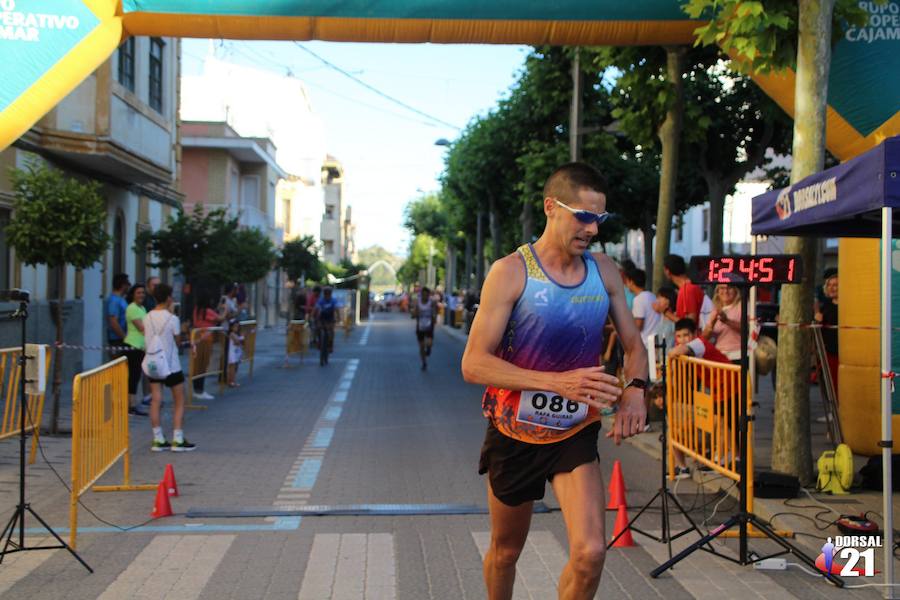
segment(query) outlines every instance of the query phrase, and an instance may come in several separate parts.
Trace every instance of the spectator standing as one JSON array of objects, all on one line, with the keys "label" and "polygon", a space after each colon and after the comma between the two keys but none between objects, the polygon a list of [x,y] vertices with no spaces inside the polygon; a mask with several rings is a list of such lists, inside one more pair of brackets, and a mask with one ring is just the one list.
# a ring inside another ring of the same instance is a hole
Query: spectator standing
[{"label": "spectator standing", "polygon": [[726,356],[733,364],[739,364],[741,356],[741,335],[740,331],[742,314],[741,299],[741,292],[737,287],[720,283],[716,288],[716,297],[714,301],[714,307],[709,320],[702,331],[702,337],[713,342],[716,348]]},{"label": "spectator standing", "polygon": [[141,380],[142,364],[145,346],[143,320],[147,312],[143,305],[145,300],[146,292],[144,284],[135,284],[129,290],[126,296],[127,307],[126,312],[127,329],[124,343],[127,348],[126,354],[128,365],[129,414],[140,416],[148,416],[148,412],[144,411],[140,406],[137,394],[138,386]]},{"label": "spectator standing", "polygon": [[626,288],[633,294],[632,311],[637,326],[641,333],[642,340],[646,340],[649,336],[654,335],[662,318],[660,314],[653,309],[656,297],[653,293],[646,290],[646,273],[641,269],[634,268],[633,270],[625,272],[624,281]]},{"label": "spectator standing", "polygon": [[229,387],[240,387],[236,380],[236,376],[238,367],[242,359],[244,338],[240,331],[240,323],[237,319],[230,321],[228,333],[229,341],[227,375],[226,381]]},{"label": "spectator standing", "polygon": [[146,279],[146,290],[143,307],[148,312],[157,306],[153,295],[155,288],[160,282],[160,278],[156,276],[152,276]]},{"label": "spectator standing", "polygon": [[666,276],[678,289],[675,311],[666,313],[665,317],[674,322],[683,319],[688,318],[704,326],[712,309],[712,303],[700,287],[692,283],[687,275],[686,263],[680,255],[669,254],[664,261],[664,271]]},{"label": "spectator standing", "polygon": [[110,347],[107,351],[107,360],[112,360],[122,355],[124,350],[118,349],[124,347],[124,339],[127,334],[127,326],[126,313],[128,304],[125,297],[131,285],[127,273],[114,274],[112,285],[112,291],[105,303],[105,312],[107,324],[107,342]]},{"label": "spectator standing", "polygon": [[823,326],[822,335],[825,348],[828,367],[836,393],[838,385],[839,358],[838,347],[838,332],[835,328],[838,324],[838,273],[836,269],[830,269],[825,272],[825,282],[823,288],[825,299],[818,307],[815,316],[815,321]]},{"label": "spectator standing", "polygon": [[[176,341],[180,333],[179,319],[172,313],[173,301],[171,287],[161,283],[155,287],[155,299],[158,305],[144,317],[144,330],[147,354],[143,366],[144,373],[150,380],[152,397],[150,414],[153,436],[151,451],[170,450],[174,452],[185,452],[195,450],[195,445],[187,441],[183,433],[184,405],[184,377],[180,363]],[[170,444],[163,435],[160,420],[163,386],[170,388],[174,400],[173,415],[173,438]]]},{"label": "spectator standing", "polygon": [[677,302],[677,293],[675,289],[669,286],[663,286],[657,290],[656,298],[653,305],[654,311],[660,316],[655,333],[658,339],[665,340],[667,350],[673,348],[675,344],[675,335],[674,322],[667,318],[666,315],[674,310]]},{"label": "spectator standing", "polygon": [[[220,306],[218,312],[212,308],[212,296],[206,291],[199,291],[192,318],[193,328],[197,329],[219,327],[225,320],[225,306]],[[212,355],[212,334],[208,332],[200,335],[195,348],[193,350],[198,372],[206,372]],[[194,397],[200,400],[213,400],[214,396],[205,391],[205,377],[196,377],[192,382],[194,393]]]},{"label": "spectator standing", "polygon": [[225,318],[229,321],[238,317],[239,313],[239,306],[237,300],[237,284],[231,283],[225,286],[224,294],[221,299],[219,308],[221,311],[224,306]]},{"label": "spectator standing", "polygon": [[234,285],[236,290],[235,297],[238,313],[237,318],[239,321],[248,320],[250,315],[249,310],[248,296],[245,285],[235,283]]}]

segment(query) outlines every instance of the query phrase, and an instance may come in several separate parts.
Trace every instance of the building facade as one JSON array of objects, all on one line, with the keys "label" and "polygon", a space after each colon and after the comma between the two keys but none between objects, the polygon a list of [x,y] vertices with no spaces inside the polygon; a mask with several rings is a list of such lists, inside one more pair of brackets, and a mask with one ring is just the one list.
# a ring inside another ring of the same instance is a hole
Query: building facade
[{"label": "building facade", "polygon": [[[237,218],[242,227],[251,228],[264,232],[277,248],[283,241],[283,230],[276,222],[276,189],[287,174],[277,163],[275,145],[267,138],[242,137],[225,122],[213,122],[186,121],[182,123],[183,183],[186,212],[199,205],[208,210],[223,209],[231,216]],[[273,271],[260,282],[240,282],[247,286],[250,311],[264,327],[276,324],[281,285]]]},{"label": "building facade", "polygon": [[[181,165],[178,113],[180,56],[180,41],[174,38],[130,38],[104,63],[19,140],[0,154],[0,222],[6,223],[11,216],[12,196],[7,173],[9,167],[24,167],[31,161],[41,161],[74,177],[100,181],[108,212],[107,229],[114,242],[94,267],[82,270],[67,267],[63,291],[66,342],[87,347],[83,352],[74,350],[66,353],[65,370],[67,374],[102,363],[103,354],[99,348],[106,338],[103,299],[109,294],[114,273],[128,273],[132,281],[144,281],[151,273],[170,280],[171,273],[158,272],[146,265],[146,253],[136,251],[133,244],[139,232],[161,228],[168,216],[181,207],[180,179]],[[58,295],[55,272],[50,272],[44,264],[33,267],[21,264],[4,238],[0,237],[0,288],[19,287],[30,289],[33,300],[29,338],[46,343],[54,338],[48,301]],[[4,345],[11,345],[16,335],[3,328],[0,339]]]},{"label": "building facade", "polygon": [[344,196],[344,173],[343,166],[340,161],[332,156],[328,156],[321,170],[321,181],[324,194],[324,211],[322,215],[320,228],[321,250],[322,260],[336,265],[345,259],[353,260],[356,256],[355,237],[355,226],[352,221],[352,211],[345,201]]}]

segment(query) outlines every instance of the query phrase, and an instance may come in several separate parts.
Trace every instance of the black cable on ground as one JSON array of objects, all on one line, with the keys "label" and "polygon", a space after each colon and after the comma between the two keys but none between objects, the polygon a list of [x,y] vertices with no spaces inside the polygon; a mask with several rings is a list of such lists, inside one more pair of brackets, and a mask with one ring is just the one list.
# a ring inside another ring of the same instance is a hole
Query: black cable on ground
[{"label": "black cable on ground", "polygon": [[[32,435],[37,435],[37,445],[41,456],[48,467],[54,474],[69,494],[73,492],[68,484],[51,463],[45,453],[41,440],[41,436],[34,432],[37,431],[29,403],[26,400],[26,412],[28,416],[28,420],[32,427]],[[78,504],[99,522],[123,532],[130,531],[147,525],[156,519],[151,517],[151,518],[139,524],[131,526],[121,526],[106,520],[98,515],[82,501],[81,496],[77,500]]]}]

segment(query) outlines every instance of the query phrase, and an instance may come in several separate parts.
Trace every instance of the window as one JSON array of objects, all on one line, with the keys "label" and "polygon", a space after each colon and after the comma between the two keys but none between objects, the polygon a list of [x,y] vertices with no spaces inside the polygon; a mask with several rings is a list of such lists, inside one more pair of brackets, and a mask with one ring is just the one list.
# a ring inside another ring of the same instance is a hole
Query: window
[{"label": "window", "polygon": [[324,253],[326,256],[334,253],[334,241],[332,240],[325,240],[324,243]]},{"label": "window", "polygon": [[121,212],[116,215],[114,223],[113,234],[113,271],[112,275],[118,274],[124,272],[124,267],[125,233],[124,218]]},{"label": "window", "polygon": [[259,197],[260,195],[260,178],[256,175],[241,176],[241,207],[245,207],[249,206],[257,209],[260,205]]},{"label": "window", "polygon": [[118,48],[118,70],[117,79],[119,83],[131,91],[135,92],[135,79],[134,75],[135,65],[135,38],[131,37]]},{"label": "window", "polygon": [[284,233],[285,237],[290,235],[291,215],[291,202],[290,198],[284,198],[282,201],[283,225]]},{"label": "window", "polygon": [[0,209],[0,289],[10,289],[11,280],[10,276],[11,258],[10,248],[6,236],[6,231],[10,218],[10,211],[6,209]]},{"label": "window", "polygon": [[150,43],[149,66],[149,105],[158,112],[162,113],[163,107],[163,51],[165,43],[161,38],[151,38]]},{"label": "window", "polygon": [[706,242],[709,241],[710,233],[710,208],[704,208],[702,213],[703,223],[702,237],[702,241]]},{"label": "window", "polygon": [[334,211],[335,207],[332,205],[326,205],[325,210],[325,219],[328,220],[333,220],[334,218]]},{"label": "window", "polygon": [[[135,252],[135,266],[134,283],[145,283],[147,278],[147,265],[148,255],[147,250],[150,249],[146,246]],[[137,230],[137,235],[140,235],[144,231],[149,231],[149,227],[145,225],[138,225]]]}]

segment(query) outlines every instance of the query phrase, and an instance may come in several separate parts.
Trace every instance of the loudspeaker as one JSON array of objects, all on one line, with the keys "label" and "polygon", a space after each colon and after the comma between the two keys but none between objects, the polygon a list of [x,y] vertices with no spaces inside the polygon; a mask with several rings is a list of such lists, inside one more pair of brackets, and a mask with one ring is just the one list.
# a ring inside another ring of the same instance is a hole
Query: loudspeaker
[{"label": "loudspeaker", "polygon": [[794,498],[798,496],[800,487],[800,483],[798,478],[792,475],[770,471],[760,471],[754,473],[754,496],[758,498]]},{"label": "loudspeaker", "polygon": [[47,346],[42,344],[26,344],[26,362],[25,366],[26,378],[26,393],[30,395],[40,395],[45,393],[46,389],[46,356]]}]

